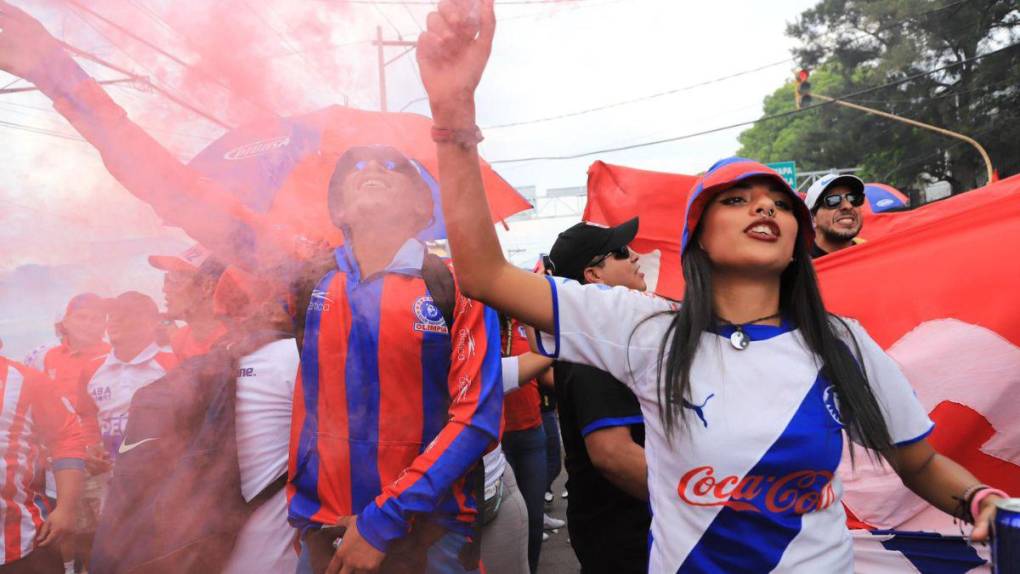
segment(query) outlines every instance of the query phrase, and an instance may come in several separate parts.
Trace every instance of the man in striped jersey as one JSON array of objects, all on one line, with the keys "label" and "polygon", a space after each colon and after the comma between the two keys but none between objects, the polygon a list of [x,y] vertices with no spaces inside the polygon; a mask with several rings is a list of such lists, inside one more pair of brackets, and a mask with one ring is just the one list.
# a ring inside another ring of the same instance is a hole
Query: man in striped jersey
[{"label": "man in striped jersey", "polygon": [[[84,441],[80,422],[68,405],[57,398],[47,387],[52,384],[41,374],[0,356],[0,445],[2,472],[0,486],[0,519],[4,525],[0,532],[0,573],[59,573],[64,571],[57,541],[71,530],[84,476]],[[51,511],[39,502],[33,481],[42,462],[41,446],[48,447],[56,479],[58,499],[57,506]]]},{"label": "man in striped jersey", "polygon": [[[502,401],[498,319],[492,311],[460,294],[449,270],[414,237],[431,223],[434,208],[430,191],[415,165],[392,147],[376,146],[350,149],[337,163],[330,185],[330,210],[334,223],[345,231],[348,243],[336,251],[332,267],[310,292],[303,329],[302,382],[295,399],[291,459],[291,522],[304,531],[311,572],[322,570],[322,528],[336,523],[347,529],[327,572],[398,571],[400,561],[418,568],[427,560],[427,572],[469,572],[477,569],[477,554],[472,561],[466,555],[477,539],[474,522],[479,504],[465,475],[499,434]],[[442,279],[425,280],[429,275],[447,278],[451,316],[447,318],[437,291]]]}]

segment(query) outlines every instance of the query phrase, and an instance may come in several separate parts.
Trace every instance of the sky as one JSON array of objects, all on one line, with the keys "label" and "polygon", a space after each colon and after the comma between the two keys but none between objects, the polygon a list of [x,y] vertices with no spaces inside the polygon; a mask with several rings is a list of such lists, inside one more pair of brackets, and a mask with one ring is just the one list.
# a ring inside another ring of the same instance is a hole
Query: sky
[{"label": "sky", "polygon": [[[549,188],[585,185],[587,167],[595,160],[641,168],[692,174],[737,151],[739,128],[665,144],[560,161],[504,162],[520,158],[571,155],[679,136],[759,117],[763,98],[793,76],[792,41],[784,30],[813,0],[693,2],[670,0],[588,0],[501,4],[497,1],[497,34],[490,62],[477,94],[478,122],[485,137],[481,154],[513,185]],[[269,109],[290,116],[337,103],[368,109],[379,109],[376,49],[371,43],[379,26],[387,40],[415,40],[431,6],[414,1],[405,4],[317,0],[89,0],[13,0],[15,4],[40,19],[55,36],[154,82],[234,126],[251,121]],[[4,353],[21,352],[49,336],[50,325],[70,293],[87,288],[108,296],[129,288],[144,290],[160,301],[158,272],[144,265],[146,252],[183,249],[189,241],[180,231],[169,228],[107,174],[98,155],[38,92],[0,94],[0,205],[0,241],[0,335],[9,345]],[[124,84],[107,88],[132,117],[184,162],[225,132],[223,128],[176,105],[144,85]],[[388,108],[428,114],[413,54],[387,47]],[[539,250],[572,221],[568,217],[525,225],[501,235],[507,249]],[[122,76],[87,61],[82,65],[99,80]],[[0,71],[0,88],[31,87]],[[21,302],[29,295],[39,299],[28,308]]]}]

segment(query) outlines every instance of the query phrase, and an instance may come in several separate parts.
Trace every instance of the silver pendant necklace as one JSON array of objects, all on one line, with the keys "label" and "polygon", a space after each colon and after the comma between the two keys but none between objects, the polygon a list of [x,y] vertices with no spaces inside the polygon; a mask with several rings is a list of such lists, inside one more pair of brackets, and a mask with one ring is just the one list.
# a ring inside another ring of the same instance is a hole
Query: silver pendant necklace
[{"label": "silver pendant necklace", "polygon": [[740,324],[736,324],[723,318],[716,316],[720,321],[735,328],[734,332],[730,335],[729,340],[734,349],[739,351],[744,350],[749,347],[751,340],[744,331],[744,327],[760,322],[780,317],[781,313],[777,313]]}]

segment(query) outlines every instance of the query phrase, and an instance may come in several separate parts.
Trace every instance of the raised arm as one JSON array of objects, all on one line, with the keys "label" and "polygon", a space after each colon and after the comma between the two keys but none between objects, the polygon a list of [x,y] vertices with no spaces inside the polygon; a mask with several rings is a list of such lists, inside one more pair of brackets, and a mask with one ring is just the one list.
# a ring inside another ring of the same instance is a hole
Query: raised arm
[{"label": "raised arm", "polygon": [[261,222],[262,216],[246,207],[233,196],[181,163],[178,159],[127,117],[125,112],[65,51],[62,46],[39,22],[23,11],[0,0],[0,68],[33,83],[53,101],[54,106],[99,152],[108,170],[129,192],[148,204],[169,224],[180,227],[223,259],[250,269],[259,266],[273,267],[284,254],[273,252],[280,249],[277,239],[266,237],[268,227]]},{"label": "raised arm", "polygon": [[491,220],[479,166],[477,144],[467,143],[476,129],[474,93],[480,80],[490,53],[495,29],[493,0],[441,0],[437,10],[428,16],[428,29],[420,35],[417,54],[423,82],[428,93],[435,127],[453,131],[450,141],[437,143],[441,197],[450,247],[461,287],[466,295],[545,331],[553,328],[553,302],[549,285],[544,278],[514,267],[504,258]]}]

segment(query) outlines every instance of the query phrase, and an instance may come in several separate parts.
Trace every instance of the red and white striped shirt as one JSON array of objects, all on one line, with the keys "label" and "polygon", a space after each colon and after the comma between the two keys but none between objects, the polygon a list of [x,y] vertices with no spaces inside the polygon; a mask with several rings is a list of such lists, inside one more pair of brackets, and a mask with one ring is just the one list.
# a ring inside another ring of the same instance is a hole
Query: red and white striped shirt
[{"label": "red and white striped shirt", "polygon": [[80,422],[72,409],[52,392],[44,375],[0,356],[0,470],[0,519],[3,525],[0,531],[0,565],[26,557],[32,550],[36,532],[46,518],[47,510],[36,503],[36,490],[32,483],[41,460],[41,447],[47,447],[53,460],[52,468],[56,471],[75,468],[84,470],[85,443]]}]

